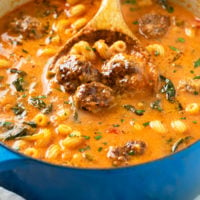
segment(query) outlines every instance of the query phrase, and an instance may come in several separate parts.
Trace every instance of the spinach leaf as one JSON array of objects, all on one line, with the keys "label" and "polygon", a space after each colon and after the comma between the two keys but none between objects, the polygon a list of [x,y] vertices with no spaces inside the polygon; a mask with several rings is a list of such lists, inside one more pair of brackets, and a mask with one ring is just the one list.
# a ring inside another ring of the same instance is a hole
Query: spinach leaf
[{"label": "spinach leaf", "polygon": [[156,101],[151,103],[150,106],[152,109],[160,111],[160,112],[163,111],[163,110],[160,104],[160,100],[156,100]]},{"label": "spinach leaf", "polygon": [[144,114],[145,110],[138,110],[133,106],[129,104],[124,105],[122,106],[127,110],[136,114],[137,115],[142,116]]},{"label": "spinach leaf", "polygon": [[135,109],[136,110],[134,106],[127,104],[122,106],[127,110],[132,112],[135,113]]},{"label": "spinach leaf", "polygon": [[5,140],[3,141],[7,140],[11,140],[14,139],[18,137],[22,137],[28,135],[28,130],[26,128],[22,127],[19,127],[17,126],[15,127],[11,130],[9,130],[1,134],[0,135],[0,140]]},{"label": "spinach leaf", "polygon": [[43,114],[47,114],[51,113],[53,109],[53,105],[51,104],[49,105],[47,105],[46,108],[44,108],[42,112]]},{"label": "spinach leaf", "polygon": [[39,97],[32,97],[29,99],[29,103],[40,110],[46,108],[46,103]]},{"label": "spinach leaf", "polygon": [[30,126],[32,128],[37,128],[37,124],[35,122],[29,121],[31,122],[23,122],[23,124]]},{"label": "spinach leaf", "polygon": [[190,136],[186,136],[186,137],[178,139],[173,145],[171,150],[173,153],[176,152],[176,151],[181,144],[189,142],[187,141],[193,138]]},{"label": "spinach leaf", "polygon": [[162,7],[162,8],[166,10],[167,12],[172,13],[174,12],[174,8],[171,6],[169,4],[167,0],[158,0],[158,2]]},{"label": "spinach leaf", "polygon": [[27,75],[27,73],[21,70],[19,70],[15,68],[11,68],[10,71],[10,73],[14,73],[15,75],[15,73],[20,75],[23,76]]},{"label": "spinach leaf", "polygon": [[164,84],[160,91],[162,92],[160,93],[164,93],[166,94],[166,98],[169,102],[174,103],[175,101],[176,91],[173,83],[172,82],[172,81],[165,77],[161,75],[160,74],[160,79],[163,83],[164,81]]},{"label": "spinach leaf", "polygon": [[2,127],[8,130],[12,129],[14,126],[12,122],[4,121],[5,122],[0,122],[0,127]]},{"label": "spinach leaf", "polygon": [[25,110],[25,109],[21,103],[17,103],[19,104],[16,104],[16,106],[11,108],[15,115],[21,115]]},{"label": "spinach leaf", "polygon": [[21,77],[18,78],[12,82],[12,83],[16,89],[16,90],[20,92],[24,91],[23,85],[24,83],[24,79]]}]

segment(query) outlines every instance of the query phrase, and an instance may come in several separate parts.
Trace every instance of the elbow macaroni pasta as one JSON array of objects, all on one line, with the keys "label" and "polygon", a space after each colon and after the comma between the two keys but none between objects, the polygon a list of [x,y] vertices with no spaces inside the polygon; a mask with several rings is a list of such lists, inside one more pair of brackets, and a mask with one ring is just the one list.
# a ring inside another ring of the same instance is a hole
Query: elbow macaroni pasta
[{"label": "elbow macaroni pasta", "polygon": [[45,115],[40,113],[36,115],[34,119],[34,120],[39,127],[43,127],[47,126],[47,125],[49,121],[48,122],[48,117]]},{"label": "elbow macaroni pasta", "polygon": [[200,112],[200,108],[199,104],[195,103],[190,103],[192,104],[188,104],[185,109],[186,112],[192,114],[199,114]]},{"label": "elbow macaroni pasta", "polygon": [[53,144],[47,149],[45,157],[48,159],[55,159],[61,154],[61,150],[60,146],[56,144]]},{"label": "elbow macaroni pasta", "polygon": [[0,59],[0,69],[5,68],[9,68],[11,65],[10,61],[9,61],[5,59]]},{"label": "elbow macaroni pasta", "polygon": [[84,17],[78,19],[70,26],[73,26],[71,27],[75,29],[78,30],[84,26],[86,25],[87,21],[88,20]]},{"label": "elbow macaroni pasta", "polygon": [[106,45],[105,40],[97,40],[99,41],[95,42],[94,46],[93,46],[96,50],[100,56],[101,58],[106,59],[110,58],[111,57],[111,53],[109,48],[107,44]]},{"label": "elbow macaroni pasta", "polygon": [[36,148],[30,147],[26,149],[25,148],[24,153],[25,155],[30,156],[36,158],[38,158],[39,154],[38,150]]},{"label": "elbow macaroni pasta", "polygon": [[115,42],[110,46],[111,55],[112,54],[113,55],[117,53],[121,53],[125,52],[127,47],[125,42],[120,40]]},{"label": "elbow macaroni pasta", "polygon": [[148,45],[146,48],[149,53],[156,55],[164,56],[165,52],[164,47],[162,45],[156,44],[151,44],[153,45]]},{"label": "elbow macaroni pasta", "polygon": [[87,60],[95,60],[96,56],[93,50],[88,42],[84,41],[81,41],[77,43],[71,48],[70,54],[81,55]]},{"label": "elbow macaroni pasta", "polygon": [[171,127],[172,127],[174,131],[181,133],[183,133],[187,131],[187,126],[186,126],[184,122],[183,124],[183,122],[179,120],[176,120],[171,122]]},{"label": "elbow macaroni pasta", "polygon": [[157,120],[153,121],[151,121],[149,125],[150,125],[151,128],[155,131],[159,133],[166,133],[167,131],[167,130],[163,124],[162,125],[161,121]]},{"label": "elbow macaroni pasta", "polygon": [[71,17],[75,17],[76,15],[76,17],[82,15],[86,12],[86,8],[83,4],[79,4],[75,6],[74,6],[70,9],[70,13]]}]

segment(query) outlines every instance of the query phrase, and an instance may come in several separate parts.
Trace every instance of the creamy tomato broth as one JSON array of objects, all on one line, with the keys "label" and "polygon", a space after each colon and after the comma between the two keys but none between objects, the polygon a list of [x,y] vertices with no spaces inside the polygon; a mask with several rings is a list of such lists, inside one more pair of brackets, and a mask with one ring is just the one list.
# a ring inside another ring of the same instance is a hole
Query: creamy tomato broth
[{"label": "creamy tomato broth", "polygon": [[54,66],[54,70],[49,70],[47,63],[49,58],[53,56],[63,44],[87,23],[97,11],[101,2],[89,0],[80,1],[70,0],[66,1],[38,0],[27,4],[8,14],[1,19],[0,60],[0,110],[1,141],[16,150],[20,152],[35,158],[62,165],[84,167],[113,167],[138,164],[166,156],[184,148],[199,139],[200,89],[200,38],[200,22],[193,14],[181,7],[171,2],[161,1],[129,1],[125,0],[121,2],[122,9],[126,22],[149,54],[141,54],[134,50],[129,50],[127,42],[120,39],[110,42],[101,37],[97,39],[77,42],[63,58]]}]

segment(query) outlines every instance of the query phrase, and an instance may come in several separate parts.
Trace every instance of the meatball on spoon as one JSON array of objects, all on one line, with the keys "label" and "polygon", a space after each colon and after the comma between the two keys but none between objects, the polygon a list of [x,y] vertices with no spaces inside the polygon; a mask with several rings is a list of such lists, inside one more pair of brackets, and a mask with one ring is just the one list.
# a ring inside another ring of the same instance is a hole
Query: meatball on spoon
[{"label": "meatball on spoon", "polygon": [[74,44],[80,41],[86,41],[89,43],[93,43],[98,40],[103,39],[109,45],[116,41],[121,40],[126,43],[128,52],[134,51],[134,57],[141,57],[137,59],[142,61],[143,65],[142,65],[144,69],[140,70],[137,70],[144,74],[143,75],[147,81],[150,86],[155,88],[157,84],[157,76],[158,78],[156,67],[151,62],[151,58],[147,52],[142,46],[139,41],[131,31],[128,27],[123,18],[120,6],[120,0],[102,0],[102,3],[97,13],[91,21],[79,32],[75,36],[68,40],[64,46],[57,53],[50,62],[49,71],[55,71],[56,64],[62,56],[66,56]]},{"label": "meatball on spoon", "polygon": [[[47,73],[55,73],[58,83],[65,87],[65,92],[75,94],[75,99],[78,100],[76,104],[79,108],[83,108],[88,111],[93,112],[100,109],[96,109],[96,107],[112,107],[110,97],[112,100],[112,95],[109,95],[109,99],[103,95],[98,96],[98,102],[92,98],[92,107],[85,106],[84,102],[90,97],[95,95],[90,92],[93,91],[109,91],[109,94],[113,93],[106,87],[109,87],[115,91],[125,91],[128,89],[134,90],[145,89],[154,91],[157,85],[158,79],[158,75],[156,67],[153,63],[150,56],[140,43],[140,42],[130,30],[124,20],[122,14],[120,6],[120,0],[102,0],[102,3],[97,13],[91,21],[79,32],[75,36],[68,40],[65,44],[52,59],[50,62]],[[84,61],[77,57],[70,56],[70,50],[78,43],[82,42],[82,43],[86,42],[91,45],[100,40],[104,40],[107,45],[110,46],[115,42],[122,41],[126,44],[126,49],[123,55],[117,54],[105,59],[105,65],[97,72],[88,60]],[[89,95],[76,95],[84,90]],[[102,83],[104,84],[105,88],[103,88]],[[107,103],[97,103],[100,102],[106,102]],[[111,57],[116,56],[115,59]],[[117,64],[118,60],[120,64]],[[86,85],[81,86],[82,84]],[[78,90],[78,92],[74,91]]]}]

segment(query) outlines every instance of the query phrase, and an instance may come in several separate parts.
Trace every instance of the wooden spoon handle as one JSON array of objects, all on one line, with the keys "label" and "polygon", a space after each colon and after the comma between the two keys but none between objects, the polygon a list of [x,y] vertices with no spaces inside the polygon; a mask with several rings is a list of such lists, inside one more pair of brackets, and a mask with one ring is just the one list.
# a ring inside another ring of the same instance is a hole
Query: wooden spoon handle
[{"label": "wooden spoon handle", "polygon": [[102,0],[102,2],[101,6],[99,10],[92,20],[89,23],[87,27],[89,27],[96,30],[108,30],[120,32],[125,34],[131,37],[132,39],[137,40],[136,38],[130,30],[127,25],[124,21],[124,19],[122,15],[120,3],[120,0]]}]

